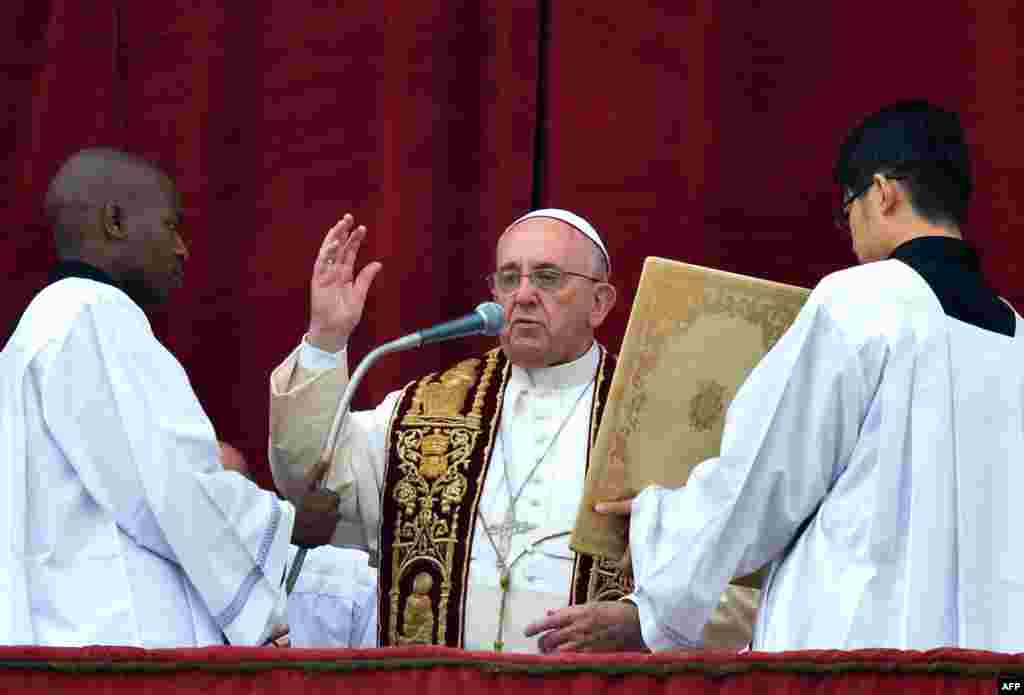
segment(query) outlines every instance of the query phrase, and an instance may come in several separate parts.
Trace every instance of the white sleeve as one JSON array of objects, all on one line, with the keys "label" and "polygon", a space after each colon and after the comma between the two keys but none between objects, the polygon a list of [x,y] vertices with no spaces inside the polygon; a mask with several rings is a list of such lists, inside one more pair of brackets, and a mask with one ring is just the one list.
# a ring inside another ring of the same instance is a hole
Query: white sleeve
[{"label": "white sleeve", "polygon": [[367,554],[361,551],[324,546],[310,550],[294,590],[288,597],[288,620],[291,643],[294,647],[345,648],[376,647],[377,572],[369,567]]},{"label": "white sleeve", "polygon": [[44,418],[53,437],[93,499],[114,517],[119,525],[133,540],[179,565],[195,587],[226,636],[233,644],[257,644],[282,604],[280,584],[294,521],[294,507],[243,478],[222,470],[215,433],[178,361],[156,340],[138,308],[123,301],[105,300],[84,307],[63,343],[55,349],[41,385]]},{"label": "white sleeve", "polygon": [[[348,384],[346,352],[325,353],[302,341],[295,356],[290,356],[271,376],[271,434],[269,456],[275,483],[284,494],[291,496],[304,475],[319,457],[321,447],[331,426],[341,394]],[[391,392],[374,410],[350,412],[339,435],[332,466],[326,478],[326,486],[339,492],[341,518],[331,542],[333,546],[366,550],[376,557],[380,514],[380,498],[386,461],[386,438],[388,425],[400,392]],[[305,359],[320,366],[333,361],[333,366],[322,369],[305,369],[301,363]]]},{"label": "white sleeve", "polygon": [[298,356],[298,365],[304,369],[313,370],[333,369],[341,365],[343,361],[347,359],[347,346],[335,353],[322,350],[312,345],[304,338],[300,345]]},{"label": "white sleeve", "polygon": [[794,324],[749,376],[728,410],[719,457],[699,464],[684,487],[672,490],[654,487],[644,490],[633,502],[629,536],[637,589],[629,598],[638,605],[644,641],[652,650],[700,647],[702,630],[730,578],[746,574],[779,557],[804,522],[812,514],[850,458],[868,405],[864,375],[856,351],[848,344],[836,323],[812,297]]}]

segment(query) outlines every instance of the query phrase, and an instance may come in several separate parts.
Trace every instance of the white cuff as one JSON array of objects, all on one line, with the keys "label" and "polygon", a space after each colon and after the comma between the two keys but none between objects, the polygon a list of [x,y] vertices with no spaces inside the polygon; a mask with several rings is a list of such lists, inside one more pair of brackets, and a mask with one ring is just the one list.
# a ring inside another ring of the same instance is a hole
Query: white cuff
[{"label": "white cuff", "polygon": [[698,649],[702,646],[698,643],[691,643],[678,635],[673,635],[662,629],[656,618],[654,609],[650,601],[639,588],[633,593],[626,596],[621,599],[630,602],[637,606],[640,622],[641,633],[645,644],[652,652],[683,649]]},{"label": "white cuff", "polygon": [[308,341],[308,336],[304,336],[300,346],[298,357],[298,365],[304,369],[309,370],[317,370],[334,369],[341,365],[346,356],[347,345],[339,351],[335,353],[322,350],[312,345]]}]

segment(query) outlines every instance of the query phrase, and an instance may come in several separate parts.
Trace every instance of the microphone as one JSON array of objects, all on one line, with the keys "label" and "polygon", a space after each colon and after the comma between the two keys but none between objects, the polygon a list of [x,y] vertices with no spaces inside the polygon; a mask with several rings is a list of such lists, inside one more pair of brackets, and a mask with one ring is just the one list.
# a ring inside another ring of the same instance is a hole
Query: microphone
[{"label": "microphone", "polygon": [[438,324],[402,337],[385,344],[378,348],[388,353],[473,335],[485,335],[494,336],[499,334],[504,325],[504,311],[500,304],[493,302],[486,302],[478,305],[474,311],[459,318]]},{"label": "microphone", "polygon": [[421,346],[451,339],[480,334],[494,336],[499,334],[504,324],[504,311],[500,304],[493,302],[486,302],[478,305],[474,311],[460,318],[430,327],[419,332],[422,338]]},{"label": "microphone", "polygon": [[[346,418],[356,389],[371,365],[383,355],[444,341],[479,334],[494,336],[499,334],[504,325],[504,311],[500,304],[492,301],[479,304],[474,311],[462,317],[432,326],[381,345],[366,355],[352,374],[346,387],[340,398],[331,427],[321,448],[320,460],[333,461],[334,452],[342,424]],[[306,555],[307,548],[299,548],[285,582],[286,593],[290,594],[294,588]],[[371,565],[376,566],[378,558],[372,557]]]}]

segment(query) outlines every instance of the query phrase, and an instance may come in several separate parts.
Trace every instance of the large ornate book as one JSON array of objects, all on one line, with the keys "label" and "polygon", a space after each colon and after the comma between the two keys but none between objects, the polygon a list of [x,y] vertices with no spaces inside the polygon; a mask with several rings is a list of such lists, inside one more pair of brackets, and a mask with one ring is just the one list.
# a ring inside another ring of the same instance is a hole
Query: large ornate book
[{"label": "large ornate book", "polygon": [[607,402],[593,448],[582,501],[570,545],[579,552],[617,558],[623,555],[627,542],[625,521],[593,512],[595,502],[633,496],[651,483],[675,488],[684,484],[695,465],[718,455],[726,410],[748,374],[791,324],[808,296],[807,289],[650,256],[645,262]]}]

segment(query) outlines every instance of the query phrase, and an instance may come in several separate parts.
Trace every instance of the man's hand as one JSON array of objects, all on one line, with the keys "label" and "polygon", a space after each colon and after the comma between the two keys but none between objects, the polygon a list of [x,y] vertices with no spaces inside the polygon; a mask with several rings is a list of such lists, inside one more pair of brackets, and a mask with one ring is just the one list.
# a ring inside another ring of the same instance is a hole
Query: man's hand
[{"label": "man's hand", "polygon": [[275,624],[265,644],[270,646],[286,648],[291,646],[289,630],[289,626],[285,624]]},{"label": "man's hand", "polygon": [[308,472],[303,483],[306,492],[296,506],[295,521],[292,536],[292,543],[297,546],[307,548],[323,545],[329,542],[340,518],[338,507],[340,500],[339,495],[333,491],[320,488],[320,483],[330,468],[330,461],[321,460]]},{"label": "man's hand", "polygon": [[[597,513],[611,515],[626,517],[627,530],[633,497],[621,500],[597,503],[594,509]],[[626,571],[631,575],[632,571],[631,552],[628,543],[628,529],[627,532],[627,545],[625,553],[618,563],[619,569]]]},{"label": "man's hand", "polygon": [[379,262],[368,263],[356,276],[354,270],[358,251],[367,231],[365,226],[360,225],[353,230],[354,217],[347,213],[325,236],[315,262],[311,280],[310,300],[311,316],[308,340],[315,347],[330,352],[336,352],[342,349],[361,318],[366,296],[373,281],[382,266]]},{"label": "man's hand", "polygon": [[603,601],[565,608],[557,611],[548,611],[548,616],[527,626],[525,636],[530,637],[545,632],[538,640],[540,653],[568,652],[648,651],[642,637],[637,606],[627,601]]}]

